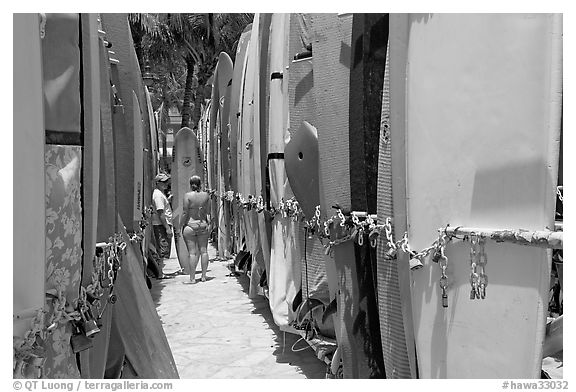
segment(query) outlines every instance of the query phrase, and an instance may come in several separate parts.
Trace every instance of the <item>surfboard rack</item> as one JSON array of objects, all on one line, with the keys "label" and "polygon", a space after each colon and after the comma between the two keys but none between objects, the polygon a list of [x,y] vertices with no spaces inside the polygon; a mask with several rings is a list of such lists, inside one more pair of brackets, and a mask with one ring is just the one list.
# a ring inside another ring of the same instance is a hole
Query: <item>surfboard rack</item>
[{"label": "surfboard rack", "polygon": [[534,231],[519,229],[512,230],[508,229],[493,229],[477,228],[455,227],[448,227],[439,229],[439,233],[445,233],[448,237],[461,236],[470,236],[475,235],[482,238],[486,238],[498,242],[504,242],[537,247],[553,249],[563,249],[563,232],[546,230],[540,231]]}]

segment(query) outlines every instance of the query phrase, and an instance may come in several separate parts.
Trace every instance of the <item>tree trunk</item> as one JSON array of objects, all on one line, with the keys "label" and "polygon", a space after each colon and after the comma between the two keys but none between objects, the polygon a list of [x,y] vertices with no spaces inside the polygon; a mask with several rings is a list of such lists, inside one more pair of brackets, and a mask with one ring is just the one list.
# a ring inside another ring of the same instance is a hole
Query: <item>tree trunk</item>
[{"label": "tree trunk", "polygon": [[190,127],[191,109],[191,104],[193,97],[193,89],[194,67],[195,64],[193,59],[190,56],[186,58],[187,71],[186,82],[184,93],[184,99],[182,111],[182,118],[181,127]]}]

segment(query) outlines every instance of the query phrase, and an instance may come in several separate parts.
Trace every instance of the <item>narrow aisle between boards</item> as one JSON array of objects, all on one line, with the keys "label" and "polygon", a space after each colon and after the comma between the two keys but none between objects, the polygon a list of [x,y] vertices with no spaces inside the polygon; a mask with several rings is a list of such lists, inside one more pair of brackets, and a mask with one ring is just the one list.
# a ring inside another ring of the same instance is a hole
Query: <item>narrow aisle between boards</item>
[{"label": "narrow aisle between boards", "polygon": [[[215,248],[210,243],[209,248],[210,261],[206,282],[200,282],[200,264],[196,273],[198,283],[194,285],[182,284],[189,279],[189,275],[177,275],[172,278],[160,280],[153,279],[151,294],[162,322],[181,378],[325,378],[326,365],[316,357],[314,352],[304,340],[293,334],[281,332],[274,323],[266,297],[260,297],[252,299],[248,297],[249,280],[247,276],[231,276],[226,266],[233,260],[217,261]],[[179,269],[175,250],[173,245],[171,259],[165,260],[164,273],[170,275]]]}]

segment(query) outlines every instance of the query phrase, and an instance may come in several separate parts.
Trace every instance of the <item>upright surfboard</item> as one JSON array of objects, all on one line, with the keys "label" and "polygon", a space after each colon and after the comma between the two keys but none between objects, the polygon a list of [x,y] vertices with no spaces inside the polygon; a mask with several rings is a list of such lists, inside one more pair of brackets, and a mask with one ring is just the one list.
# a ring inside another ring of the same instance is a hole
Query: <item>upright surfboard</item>
[{"label": "upright surfboard", "polygon": [[241,113],[241,90],[243,86],[242,80],[245,64],[246,51],[248,44],[251,31],[251,24],[245,28],[240,37],[237,48],[233,70],[229,117],[230,129],[230,152],[231,160],[230,164],[231,168],[231,189],[236,192],[239,192],[238,169],[238,155],[241,152],[238,147],[238,141],[239,121]]},{"label": "upright surfboard", "polygon": [[157,174],[158,170],[159,161],[158,152],[158,136],[157,125],[152,104],[151,97],[148,87],[145,86],[147,109],[149,118],[150,128],[149,126],[150,133],[151,149],[152,171],[152,178]]},{"label": "upright surfboard", "polygon": [[[290,14],[273,14],[271,20],[269,67],[270,93],[269,116],[268,149],[268,170],[270,181],[270,205],[277,210],[281,204],[293,195],[287,180],[284,164],[284,155],[285,141],[288,135],[288,124],[289,120],[288,107],[288,43],[290,23]],[[268,278],[270,306],[275,323],[283,330],[293,331],[289,326],[295,318],[294,310],[292,304],[300,288],[301,279],[299,250],[296,245],[296,237],[297,223],[293,221],[291,217],[281,213],[273,216],[272,225],[271,251],[269,259]]]},{"label": "upright surfboard", "polygon": [[[323,195],[323,213],[327,218],[337,213],[333,206],[338,206],[344,211],[350,212],[352,207],[350,132],[349,121],[350,103],[349,99],[351,58],[352,15],[317,14],[312,16],[312,26],[315,38],[313,43],[314,91],[317,114],[317,123],[320,152],[320,167]],[[338,278],[337,313],[340,324],[340,330],[337,338],[343,364],[343,374],[345,378],[365,378],[382,376],[380,366],[371,357],[371,346],[365,338],[369,331],[364,326],[366,310],[357,279],[358,275],[354,242],[347,241],[333,247],[333,255]],[[337,223],[332,226],[330,233],[332,241],[346,237],[346,230]]]},{"label": "upright surfboard", "polygon": [[[115,168],[111,96],[109,55],[103,41],[105,32],[101,32],[100,43],[99,69],[100,75],[100,120],[101,124],[100,165],[100,175],[98,209],[97,242],[108,242],[110,237],[115,233],[117,215],[115,197]],[[90,377],[95,378],[104,378],[107,362],[109,356],[110,336],[112,320],[112,308],[107,306],[103,312],[100,321],[100,332],[94,336],[94,347],[89,351]],[[103,293],[103,298],[107,298],[110,293],[110,288],[104,288]],[[86,285],[92,282],[87,280]]]},{"label": "upright surfboard", "polygon": [[[230,185],[229,130],[229,110],[230,106],[229,97],[229,87],[231,83],[233,71],[233,65],[232,61],[226,52],[220,53],[215,73],[215,83],[213,88],[212,97],[213,106],[212,117],[215,117],[218,124],[217,130],[219,143],[218,154],[218,166],[216,171],[218,175],[217,185],[218,197],[231,188]],[[218,200],[218,215],[213,218],[218,220],[218,255],[223,258],[227,259],[230,255],[230,245],[231,241],[230,224],[230,218],[228,210],[228,202],[220,198]]]},{"label": "upright surfboard", "polygon": [[143,130],[142,119],[139,102],[136,93],[132,91],[132,111],[134,130],[134,175],[133,179],[134,185],[134,203],[133,207],[134,211],[133,215],[134,229],[138,228],[143,215],[142,216],[143,206],[143,162],[144,158],[143,151],[144,146],[143,137]]},{"label": "upright surfboard", "polygon": [[[397,258],[391,251],[389,254],[388,239],[383,233],[377,238],[377,286],[380,328],[383,358],[387,378],[417,378],[417,374],[412,316],[410,292],[409,285],[401,285],[400,281],[409,278],[409,265],[405,263],[398,263]],[[392,145],[390,139],[390,60],[388,51],[386,58],[383,89],[379,147],[377,215],[380,224],[385,224],[388,218],[393,218],[393,174],[391,156]]]},{"label": "upright surfboard", "polygon": [[[243,96],[242,127],[243,154],[242,161],[243,180],[244,184],[242,193],[247,200],[249,196],[256,197],[255,172],[255,167],[254,163],[256,155],[255,151],[259,151],[260,147],[254,134],[259,128],[259,120],[257,98],[259,79],[259,69],[258,65],[259,53],[258,39],[259,25],[259,15],[255,14],[253,21],[250,42],[247,51],[247,60]],[[265,269],[261,245],[257,214],[254,208],[244,211],[245,224],[248,249],[252,256],[252,263],[249,296],[253,298],[258,295],[258,285],[261,274]]]},{"label": "upright surfboard", "polygon": [[[232,82],[229,117],[230,127],[230,134],[229,138],[230,142],[231,172],[231,190],[237,195],[240,191],[241,180],[239,174],[241,171],[241,158],[243,146],[241,146],[241,122],[243,79],[246,62],[246,51],[250,37],[251,31],[251,24],[245,28],[240,37],[235,59]],[[233,203],[232,207],[233,211],[234,221],[233,233],[234,237],[234,252],[237,253],[242,249],[242,225],[243,227],[242,213],[237,203]]]},{"label": "upright surfboard", "polygon": [[30,328],[32,319],[38,310],[44,308],[45,294],[45,259],[46,245],[45,222],[45,170],[44,165],[45,137],[42,70],[40,28],[40,14],[28,14],[16,13],[13,17],[13,27],[14,37],[18,37],[18,44],[14,46],[14,85],[19,87],[13,90],[14,120],[13,136],[14,140],[14,153],[13,157],[14,173],[26,173],[13,182],[13,207],[15,211],[27,211],[25,219],[14,219],[13,247],[18,256],[13,258],[13,336],[24,337],[24,333]]},{"label": "upright surfboard", "polygon": [[[290,14],[289,61],[289,107],[290,141],[285,152],[286,168],[297,166],[299,172],[289,176],[290,187],[305,212],[306,219],[310,220],[316,214],[316,207],[320,205],[320,191],[318,157],[318,142],[316,129],[313,124],[317,123],[315,95],[315,71],[314,66],[311,22],[312,14]],[[301,287],[302,307],[299,312],[307,308],[313,303],[318,304],[318,301],[327,307],[337,294],[337,276],[333,260],[325,254],[325,250],[319,238],[306,231],[304,222],[299,222],[296,237],[300,252]],[[321,312],[313,312],[314,323],[321,329],[323,334],[332,338],[338,326],[333,324],[334,317],[322,318]],[[315,182],[316,188],[302,191]],[[315,149],[316,159],[308,153]],[[300,318],[309,316],[303,314]],[[302,145],[303,142],[311,144]],[[320,317],[314,316],[320,313]]]},{"label": "upright surfboard", "polygon": [[184,194],[190,191],[190,185],[189,180],[194,175],[198,175],[202,180],[203,176],[201,154],[201,152],[197,138],[194,132],[188,127],[184,127],[177,132],[174,143],[175,143],[176,152],[172,170],[173,208],[173,214],[174,234],[177,256],[181,267],[184,268],[186,273],[194,274],[194,271],[188,271],[189,265],[189,254],[187,248],[180,231],[181,222],[180,222],[183,212],[183,202]]},{"label": "upright surfboard", "polygon": [[[270,78],[268,74],[269,64],[268,58],[269,54],[270,29],[272,14],[268,13],[259,14],[260,22],[258,41],[259,48],[258,52],[259,60],[259,85],[255,97],[255,105],[257,105],[258,115],[259,132],[255,132],[255,143],[260,145],[259,150],[255,150],[255,188],[256,196],[261,197],[264,205],[268,205],[267,174],[266,168],[268,149],[268,129],[270,82]],[[269,274],[272,229],[270,216],[265,208],[262,212],[257,215],[260,235],[260,240],[266,273]]]},{"label": "upright surfboard", "polygon": [[[415,250],[425,248],[438,238],[438,229],[447,225],[473,228],[542,230],[554,227],[555,199],[562,100],[562,16],[543,14],[424,14],[411,15],[391,14],[390,59],[392,158],[394,185],[394,224],[397,235],[407,232],[410,247]],[[488,262],[485,269],[488,280],[485,299],[470,299],[472,266],[470,242],[454,239],[446,246],[447,268],[446,307],[443,307],[440,286],[440,266],[426,257],[423,268],[410,273],[410,281],[399,282],[410,285],[419,376],[423,378],[538,378],[541,372],[543,339],[545,332],[551,259],[546,249],[486,240],[485,247]],[[398,263],[408,263],[408,256],[402,253]]]},{"label": "upright surfboard", "polygon": [[[89,203],[84,206],[82,181],[83,161],[83,131],[93,131],[94,110],[99,111],[99,100],[94,100],[92,87],[99,90],[99,83],[93,84],[98,76],[93,74],[90,65],[83,75],[82,69],[87,65],[82,62],[84,49],[88,58],[94,55],[90,46],[86,47],[80,43],[87,38],[83,31],[86,24],[85,16],[77,14],[46,14],[45,35],[42,41],[42,62],[44,86],[44,118],[46,143],[45,148],[45,198],[46,280],[43,286],[45,291],[65,298],[68,303],[78,302],[82,278],[82,262],[84,233],[83,208],[91,208]],[[59,374],[75,377],[80,377],[77,358],[69,345],[59,345],[60,337],[72,335],[73,327],[69,322],[57,325],[53,333],[45,335],[44,349],[46,350],[43,377],[53,378]],[[47,301],[45,320],[49,320],[55,311],[53,301]],[[80,363],[85,365],[88,356],[86,352],[80,356]],[[87,169],[91,170],[90,163],[86,162]],[[82,374],[86,374],[85,366]],[[89,216],[95,212],[90,211]]]}]

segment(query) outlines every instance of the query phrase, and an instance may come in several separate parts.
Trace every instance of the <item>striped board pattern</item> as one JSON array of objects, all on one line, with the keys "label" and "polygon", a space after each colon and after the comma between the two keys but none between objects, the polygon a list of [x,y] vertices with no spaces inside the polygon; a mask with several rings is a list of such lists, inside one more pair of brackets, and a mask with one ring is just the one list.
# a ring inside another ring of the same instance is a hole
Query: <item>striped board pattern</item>
[{"label": "striped board pattern", "polygon": [[[383,233],[378,237],[377,246],[377,280],[381,341],[386,374],[386,378],[416,378],[415,350],[411,318],[410,293],[401,294],[399,280],[399,270],[403,270],[404,276],[409,276],[408,264],[398,264],[396,257],[387,257],[387,238]],[[381,126],[380,128],[377,213],[380,224],[384,224],[386,217],[393,217],[393,198],[392,169],[390,134],[390,79],[389,58],[387,54],[382,103]],[[408,318],[408,322],[404,322],[405,318]]]},{"label": "striped board pattern", "polygon": [[[344,211],[351,211],[349,128],[349,102],[351,55],[352,15],[314,14],[312,17],[313,41],[314,87],[320,157],[320,169],[323,195],[322,212],[325,217],[334,215],[335,211],[332,207],[338,205]],[[365,350],[365,341],[355,323],[366,314],[360,303],[360,294],[357,279],[356,256],[353,242],[347,241],[333,248],[333,256],[338,278],[337,313],[341,329],[337,332],[338,349],[342,358],[344,378],[367,378],[380,376],[378,368]],[[333,225],[330,235],[333,240],[344,236],[339,225]]]},{"label": "striped board pattern", "polygon": [[[293,61],[295,56],[307,51],[302,42],[309,41],[309,26],[310,14],[290,14],[289,65],[288,73],[289,81],[288,85],[289,105],[289,121],[290,139],[298,139],[298,134],[305,123],[310,124],[316,124],[316,116],[314,96],[314,82],[313,61],[310,57]],[[336,294],[336,282],[335,273],[333,274],[334,290],[330,293],[324,250],[317,236],[307,236],[304,223],[299,221],[296,237],[300,253],[299,268],[301,272],[301,282],[302,301],[309,299],[316,299],[327,305]],[[317,166],[307,167],[306,172],[298,174],[305,179],[311,173],[319,170]],[[302,195],[298,195],[298,201],[307,204]],[[324,324],[321,319],[314,320],[320,325]],[[314,195],[313,191],[305,196]],[[303,24],[306,19],[308,25]],[[318,162],[309,162],[314,165]],[[312,203],[318,203],[317,199]]]},{"label": "striped board pattern", "polygon": [[[349,150],[351,205],[352,211],[363,211],[371,214],[376,213],[378,165],[378,154],[382,99],[382,90],[384,77],[388,31],[388,17],[385,13],[353,14],[351,46],[350,86],[349,107]],[[367,233],[363,231],[363,243],[353,242],[356,259],[355,268],[351,266],[352,278],[352,285],[357,286],[359,297],[354,299],[358,305],[358,313],[353,323],[359,330],[355,333],[356,339],[363,341],[364,352],[369,360],[371,378],[385,377],[384,363],[382,355],[376,284],[376,249],[370,245]]]}]

